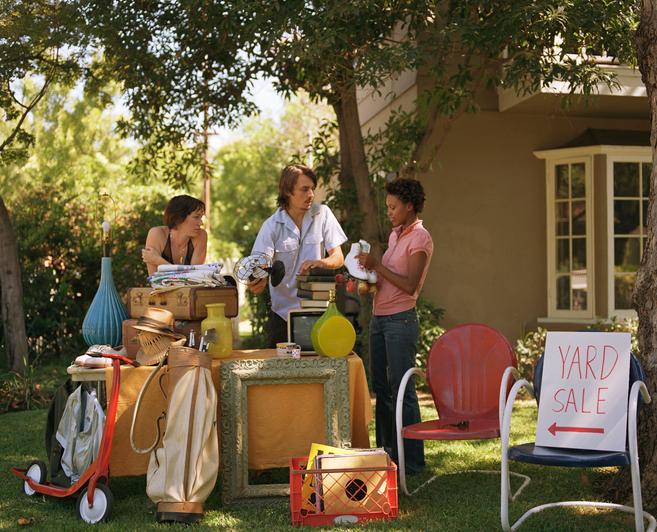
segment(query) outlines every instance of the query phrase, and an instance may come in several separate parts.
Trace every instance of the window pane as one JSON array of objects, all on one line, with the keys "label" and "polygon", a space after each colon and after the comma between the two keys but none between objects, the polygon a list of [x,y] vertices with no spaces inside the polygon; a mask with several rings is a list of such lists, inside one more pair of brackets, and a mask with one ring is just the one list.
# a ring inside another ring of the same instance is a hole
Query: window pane
[{"label": "window pane", "polygon": [[556,191],[555,189],[556,198],[560,198],[564,199],[569,197],[568,165],[557,165],[555,169],[556,183]]},{"label": "window pane", "polygon": [[571,289],[572,287],[571,306],[572,310],[586,310],[587,306],[587,271],[583,269],[581,270],[574,270],[571,276]]},{"label": "window pane", "polygon": [[570,239],[557,239],[557,262],[556,267],[558,273],[565,273],[570,272]]},{"label": "window pane", "polygon": [[586,212],[585,201],[572,201],[572,235],[586,235]]},{"label": "window pane", "polygon": [[639,200],[614,200],[614,234],[639,234],[639,226],[640,222],[639,217]]},{"label": "window pane", "polygon": [[644,236],[647,232],[647,230],[648,222],[647,224],[648,214],[648,200],[644,200],[642,203],[643,212],[642,213],[643,232]]},{"label": "window pane", "polygon": [[556,203],[556,232],[557,236],[565,236],[569,235],[569,211],[570,203],[567,201],[561,201]]},{"label": "window pane", "polygon": [[614,162],[614,196],[624,196],[639,197],[639,163],[623,162]]},{"label": "window pane", "polygon": [[649,197],[650,185],[650,180],[652,164],[648,163],[642,163],[642,171],[643,187],[642,194],[644,198]]},{"label": "window pane", "polygon": [[638,270],[640,259],[640,238],[635,237],[619,238],[617,236],[614,240],[614,271],[619,272],[635,272]]},{"label": "window pane", "polygon": [[584,163],[576,163],[571,166],[571,198],[585,198],[585,182]]},{"label": "window pane", "polygon": [[572,297],[573,304],[572,306],[572,310],[576,310],[581,311],[587,309],[587,292],[584,290],[573,290]]},{"label": "window pane", "polygon": [[636,276],[635,274],[626,274],[624,275],[616,275],[614,279],[615,308],[620,310],[625,309],[632,309],[632,297]]},{"label": "window pane", "polygon": [[557,309],[562,310],[570,310],[570,276],[561,276],[556,278],[557,286]]},{"label": "window pane", "polygon": [[573,263],[572,270],[586,270],[586,238],[575,238],[572,240],[572,245]]}]

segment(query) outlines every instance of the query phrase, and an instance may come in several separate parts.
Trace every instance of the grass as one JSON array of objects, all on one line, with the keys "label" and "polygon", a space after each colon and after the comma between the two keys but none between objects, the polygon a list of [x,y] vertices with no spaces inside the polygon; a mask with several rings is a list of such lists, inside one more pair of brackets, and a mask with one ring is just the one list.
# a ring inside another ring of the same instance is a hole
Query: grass
[{"label": "grass", "polygon": [[[410,498],[401,496],[399,502],[399,519],[387,522],[375,522],[358,528],[371,530],[499,530],[499,476],[465,472],[471,469],[499,469],[499,440],[476,442],[426,442],[427,471],[423,474],[409,477],[408,482],[411,491],[436,474],[441,476]],[[92,527],[77,518],[75,499],[62,500],[38,495],[29,498],[23,494],[20,481],[7,470],[12,466],[23,466],[35,459],[46,460],[43,439],[46,410],[5,413],[0,420],[0,529],[18,528],[18,521],[21,517],[33,519],[32,528],[40,530],[87,530]],[[615,469],[595,470],[548,468],[512,463],[512,470],[532,476],[531,483],[511,506],[511,520],[515,519],[530,506],[556,500],[597,499],[593,485],[601,478],[615,473]],[[207,499],[205,517],[196,529],[261,530],[291,530],[288,500],[275,499],[269,504],[222,507],[217,490]],[[110,484],[114,497],[113,513],[108,524],[95,525],[100,530],[114,531],[156,529],[187,529],[186,525],[160,525],[155,522],[155,507],[145,494],[145,477],[112,478]],[[557,509],[546,511],[530,518],[523,528],[527,530],[633,530],[633,516],[592,509]],[[512,427],[512,444],[532,440],[536,410],[531,401],[518,402]],[[423,419],[436,414],[428,400],[422,400]],[[512,491],[516,489],[520,481],[512,478]]]}]

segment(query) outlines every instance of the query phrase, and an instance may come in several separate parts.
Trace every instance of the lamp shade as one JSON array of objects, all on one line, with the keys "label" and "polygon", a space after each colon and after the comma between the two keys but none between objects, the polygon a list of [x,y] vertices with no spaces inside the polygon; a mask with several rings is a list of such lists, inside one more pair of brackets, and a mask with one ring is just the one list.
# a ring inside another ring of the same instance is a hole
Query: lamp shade
[{"label": "lamp shade", "polygon": [[120,344],[122,339],[122,323],[127,317],[127,311],[114,285],[111,266],[112,262],[111,257],[103,257],[101,264],[101,275],[99,287],[85,316],[82,327],[83,338],[88,345],[99,344],[105,344],[114,346]]}]

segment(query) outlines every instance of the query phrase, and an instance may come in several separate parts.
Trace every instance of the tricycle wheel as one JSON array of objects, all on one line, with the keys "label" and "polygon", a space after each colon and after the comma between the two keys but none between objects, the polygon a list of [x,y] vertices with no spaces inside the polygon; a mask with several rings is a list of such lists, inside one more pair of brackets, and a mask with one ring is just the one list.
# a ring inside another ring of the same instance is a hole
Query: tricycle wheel
[{"label": "tricycle wheel", "polygon": [[104,484],[97,484],[93,494],[93,507],[90,508],[87,500],[88,486],[83,489],[77,500],[77,508],[79,517],[87,523],[94,524],[107,519],[111,513],[113,502],[113,496],[108,486]]},{"label": "tricycle wheel", "polygon": [[[35,482],[39,484],[45,483],[47,476],[47,469],[46,464],[42,461],[37,460],[30,463],[25,473],[26,476]],[[22,488],[24,493],[29,496],[33,496],[37,491],[29,485],[28,481],[24,481]]]}]

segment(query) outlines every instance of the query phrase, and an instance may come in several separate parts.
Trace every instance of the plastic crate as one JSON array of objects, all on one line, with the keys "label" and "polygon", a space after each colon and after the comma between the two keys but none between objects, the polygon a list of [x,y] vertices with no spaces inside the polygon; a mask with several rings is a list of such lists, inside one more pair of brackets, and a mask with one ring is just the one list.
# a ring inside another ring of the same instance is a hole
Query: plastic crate
[{"label": "plastic crate", "polygon": [[398,514],[397,465],[389,459],[386,467],[365,467],[345,469],[306,469],[307,457],[290,458],[290,507],[293,526],[307,525],[312,526],[322,526],[334,524],[354,524],[381,519],[395,519]]}]

